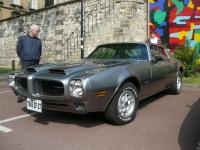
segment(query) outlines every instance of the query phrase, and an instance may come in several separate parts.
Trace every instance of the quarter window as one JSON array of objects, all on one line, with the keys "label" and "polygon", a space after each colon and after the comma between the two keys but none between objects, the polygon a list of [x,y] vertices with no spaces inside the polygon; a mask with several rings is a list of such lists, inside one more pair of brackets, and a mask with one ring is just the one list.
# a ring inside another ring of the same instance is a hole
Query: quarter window
[{"label": "quarter window", "polygon": [[164,48],[158,46],[152,45],[150,45],[151,53],[152,53],[152,57],[155,58],[155,56],[162,56],[165,61],[168,61],[167,55],[164,49]]}]

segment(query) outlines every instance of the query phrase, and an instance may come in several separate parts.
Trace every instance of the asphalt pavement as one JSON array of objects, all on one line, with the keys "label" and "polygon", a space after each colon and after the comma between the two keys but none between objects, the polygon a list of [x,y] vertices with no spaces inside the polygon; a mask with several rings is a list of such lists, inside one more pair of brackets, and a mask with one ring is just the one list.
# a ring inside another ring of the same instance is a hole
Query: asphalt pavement
[{"label": "asphalt pavement", "polygon": [[27,109],[27,102],[17,103],[17,99],[12,91],[8,86],[5,80],[4,82],[0,82],[0,149],[3,150],[53,150],[57,149],[62,150],[141,150],[195,150],[199,149],[199,144],[200,136],[199,132],[200,126],[200,116],[199,109],[200,105],[199,88],[182,88],[182,92],[178,95],[171,95],[166,92],[162,92],[146,99],[140,102],[136,118],[133,122],[122,126],[117,126],[107,123],[103,117],[102,113],[93,113],[81,115],[64,112],[60,112],[44,110],[41,114]]},{"label": "asphalt pavement", "polygon": [[0,82],[8,80],[7,79],[7,73],[0,73]]}]

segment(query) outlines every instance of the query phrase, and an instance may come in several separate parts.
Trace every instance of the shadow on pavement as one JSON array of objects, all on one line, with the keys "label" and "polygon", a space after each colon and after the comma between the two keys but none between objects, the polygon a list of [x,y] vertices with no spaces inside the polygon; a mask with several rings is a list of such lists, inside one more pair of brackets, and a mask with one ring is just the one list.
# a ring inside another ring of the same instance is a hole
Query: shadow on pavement
[{"label": "shadow on pavement", "polygon": [[144,99],[139,102],[139,109],[145,108],[146,106],[154,102],[155,101],[156,101],[165,96],[169,94],[168,93],[167,91],[163,91],[154,95]]},{"label": "shadow on pavement", "polygon": [[[54,122],[64,124],[74,124],[82,127],[89,128],[103,124],[107,123],[106,122],[103,117],[103,114],[99,112],[95,113],[83,114],[76,114],[65,112],[53,111],[47,110],[43,110],[43,112],[41,113],[35,114],[34,116],[36,119],[34,121],[41,124],[46,125],[48,125],[49,122]],[[26,109],[28,108],[25,107],[21,109],[25,112],[29,113],[33,112]]]},{"label": "shadow on pavement", "polygon": [[180,129],[179,133],[178,140],[180,147],[181,150],[193,150],[197,149],[198,144],[200,141],[200,98],[191,106],[186,105],[185,107],[189,107],[190,109],[190,110],[183,122]]}]

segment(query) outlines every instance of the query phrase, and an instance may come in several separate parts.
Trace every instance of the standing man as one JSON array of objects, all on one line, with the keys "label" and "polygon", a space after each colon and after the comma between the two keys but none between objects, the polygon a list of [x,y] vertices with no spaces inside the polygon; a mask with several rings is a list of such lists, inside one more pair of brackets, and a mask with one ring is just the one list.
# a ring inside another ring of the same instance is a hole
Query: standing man
[{"label": "standing man", "polygon": [[[21,61],[21,69],[23,69],[30,66],[37,65],[39,64],[40,59],[42,52],[42,45],[41,41],[37,36],[40,30],[38,26],[36,25],[31,25],[30,29],[28,34],[20,37],[17,44],[16,48],[17,52],[17,54],[19,57]],[[17,102],[20,103],[23,101],[19,96]]]},{"label": "standing man", "polygon": [[16,49],[17,50],[17,54],[19,57],[21,61],[21,69],[23,69],[30,66],[37,65],[38,65],[41,58],[40,59],[42,52],[42,45],[41,41],[37,36],[40,31],[40,28],[36,25],[35,24],[31,25],[31,26],[28,34],[21,37],[20,38],[18,41]]},{"label": "standing man", "polygon": [[157,44],[161,46],[162,46],[162,41],[161,43],[160,37],[159,39],[156,35],[156,31],[152,31],[151,33],[151,37],[147,39],[147,42]]}]

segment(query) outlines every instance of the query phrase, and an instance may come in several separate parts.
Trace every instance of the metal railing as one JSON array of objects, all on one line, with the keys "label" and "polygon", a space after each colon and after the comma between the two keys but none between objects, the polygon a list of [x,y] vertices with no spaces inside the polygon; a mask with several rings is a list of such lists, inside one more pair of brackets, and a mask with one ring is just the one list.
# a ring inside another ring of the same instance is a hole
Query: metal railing
[{"label": "metal railing", "polygon": [[[106,20],[106,15],[110,14],[110,13],[112,9],[113,11],[114,7],[115,0],[99,0],[99,2],[93,7],[91,11],[86,14],[83,20],[84,22],[84,32],[83,30],[84,37],[88,37],[93,35],[94,31],[98,31],[98,27],[103,23],[103,20]],[[75,29],[69,36],[65,42],[65,46],[64,49],[65,53],[64,56],[65,60],[64,61],[72,55],[79,47],[81,52],[81,24],[79,24]]]}]

